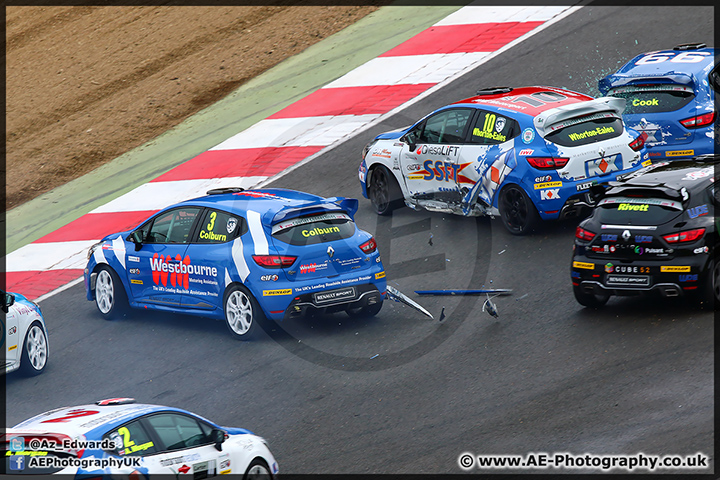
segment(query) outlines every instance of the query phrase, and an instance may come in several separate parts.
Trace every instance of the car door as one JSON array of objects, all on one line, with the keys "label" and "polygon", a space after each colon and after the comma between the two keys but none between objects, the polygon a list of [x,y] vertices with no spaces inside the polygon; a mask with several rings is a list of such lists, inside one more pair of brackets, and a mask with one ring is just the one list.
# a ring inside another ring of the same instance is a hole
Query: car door
[{"label": "car door", "polygon": [[147,465],[151,472],[158,471],[164,472],[168,469],[175,474],[191,474],[195,479],[211,477],[218,475],[220,464],[228,463],[229,457],[228,451],[220,451],[216,449],[211,433],[214,427],[195,417],[177,412],[164,412],[143,416],[143,424],[157,441],[160,446],[158,453],[149,458]]},{"label": "car door", "polygon": [[481,200],[488,205],[493,204],[493,199],[500,186],[517,165],[514,148],[514,138],[519,135],[520,129],[518,122],[506,114],[480,109],[472,121],[468,141],[464,144],[458,157],[459,165],[456,176],[459,190],[472,193],[465,196],[465,201],[473,202],[476,198]]},{"label": "car door", "polygon": [[139,250],[130,249],[127,253],[127,275],[133,299],[138,302],[172,306],[179,306],[183,292],[189,288],[187,271],[190,260],[185,254],[197,219],[202,209],[198,207],[183,206],[159,213],[138,229],[142,237],[142,243]]},{"label": "car door", "polygon": [[411,197],[418,198],[433,198],[457,195],[456,184],[460,150],[465,138],[469,122],[474,109],[457,107],[443,110],[432,115],[421,122],[404,137],[405,143],[399,156],[403,178]]},{"label": "car door", "polygon": [[188,259],[187,293],[182,294],[182,308],[204,309],[208,310],[222,306],[225,285],[225,272],[227,268],[232,268],[232,254],[233,240],[247,231],[247,222],[242,216],[217,209],[207,208],[187,248],[184,258]]}]

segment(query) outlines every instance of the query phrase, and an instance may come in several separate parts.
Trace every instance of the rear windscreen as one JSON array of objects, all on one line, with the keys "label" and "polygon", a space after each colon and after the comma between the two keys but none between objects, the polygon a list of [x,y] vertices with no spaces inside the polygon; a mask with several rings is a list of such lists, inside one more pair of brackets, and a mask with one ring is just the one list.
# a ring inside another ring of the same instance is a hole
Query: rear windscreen
[{"label": "rear windscreen", "polygon": [[687,87],[666,85],[668,86],[624,87],[612,90],[607,95],[626,99],[626,107],[624,111],[625,114],[639,114],[669,112],[677,110],[689,104],[695,97],[691,89]]},{"label": "rear windscreen", "polygon": [[301,246],[328,242],[350,238],[355,234],[355,224],[351,218],[346,213],[325,213],[323,214],[306,217],[301,217],[289,220],[273,226],[272,233],[273,238],[289,244]]},{"label": "rear windscreen", "polygon": [[682,213],[682,204],[677,201],[665,199],[653,198],[619,197],[608,197],[600,201],[596,210],[595,214],[603,224],[610,225],[659,225],[668,222]]},{"label": "rear windscreen", "polygon": [[621,119],[611,114],[597,114],[579,119],[567,121],[559,125],[551,127],[554,130],[545,137],[546,140],[562,146],[572,147],[585,145],[617,137],[623,133],[623,124]]}]

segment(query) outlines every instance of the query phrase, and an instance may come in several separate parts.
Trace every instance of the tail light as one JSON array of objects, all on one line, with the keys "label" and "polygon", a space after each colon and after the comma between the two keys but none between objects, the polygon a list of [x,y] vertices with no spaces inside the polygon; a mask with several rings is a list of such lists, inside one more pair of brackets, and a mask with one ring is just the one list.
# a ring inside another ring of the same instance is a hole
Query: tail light
[{"label": "tail light", "polygon": [[373,236],[370,238],[371,239],[360,245],[360,248],[364,253],[369,254],[373,253],[377,248],[377,244]]},{"label": "tail light", "polygon": [[528,163],[535,168],[540,170],[555,169],[563,168],[569,160],[569,158],[542,157],[541,157],[526,157]]},{"label": "tail light", "polygon": [[575,233],[576,238],[577,238],[584,241],[591,241],[596,235],[596,234],[583,228],[579,226],[576,229],[576,235]]},{"label": "tail light", "polygon": [[260,266],[267,268],[282,268],[291,266],[295,261],[297,257],[295,256],[273,255],[253,255],[253,260]]},{"label": "tail light", "polygon": [[706,126],[714,122],[715,116],[715,112],[711,112],[705,114],[688,118],[680,121],[683,126],[690,129],[695,128]]},{"label": "tail light", "polygon": [[629,142],[629,147],[634,151],[638,151],[642,149],[644,145],[645,141],[645,138],[646,134],[644,133],[630,143]]},{"label": "tail light", "polygon": [[691,242],[697,240],[703,236],[705,232],[705,228],[699,228],[701,229],[696,229],[684,231],[678,233],[666,235],[662,236],[667,242],[672,244],[677,243]]}]

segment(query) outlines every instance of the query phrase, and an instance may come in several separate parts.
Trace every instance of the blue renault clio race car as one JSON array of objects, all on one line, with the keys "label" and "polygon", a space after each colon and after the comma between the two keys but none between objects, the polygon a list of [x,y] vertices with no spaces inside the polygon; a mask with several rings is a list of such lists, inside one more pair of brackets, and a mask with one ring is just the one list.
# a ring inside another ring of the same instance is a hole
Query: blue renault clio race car
[{"label": "blue renault clio race car", "polygon": [[643,53],[632,59],[615,73],[599,80],[599,90],[603,95],[624,98],[627,102],[623,117],[626,124],[643,135],[650,159],[654,161],[690,157],[706,154],[712,154],[720,139],[714,134],[718,116],[715,107],[716,97],[720,88],[718,67],[715,62],[714,49],[702,44],[682,44],[671,49]]},{"label": "blue renault clio race car", "polygon": [[626,100],[606,97],[595,99],[583,94],[555,87],[534,86],[517,88],[497,87],[477,91],[477,95],[435,110],[409,127],[379,135],[365,147],[358,173],[363,196],[369,199],[378,215],[386,215],[396,208],[405,205],[417,209],[471,216],[487,215],[500,216],[503,224],[513,235],[529,234],[542,220],[554,220],[578,215],[589,208],[586,196],[592,185],[615,180],[619,176],[639,169],[644,159],[643,142],[638,133],[625,127],[621,116]]},{"label": "blue renault clio race car", "polygon": [[385,271],[373,236],[357,227],[353,219],[358,207],[358,200],[341,197],[325,198],[305,193],[281,189],[244,190],[240,188],[224,188],[209,191],[208,195],[179,203],[160,211],[132,230],[109,235],[89,249],[87,266],[84,275],[87,299],[95,302],[100,313],[108,320],[123,315],[127,306],[196,315],[225,320],[232,335],[239,339],[250,338],[258,319],[282,320],[318,311],[331,312],[343,310],[352,315],[372,316],[379,312],[386,294]]}]

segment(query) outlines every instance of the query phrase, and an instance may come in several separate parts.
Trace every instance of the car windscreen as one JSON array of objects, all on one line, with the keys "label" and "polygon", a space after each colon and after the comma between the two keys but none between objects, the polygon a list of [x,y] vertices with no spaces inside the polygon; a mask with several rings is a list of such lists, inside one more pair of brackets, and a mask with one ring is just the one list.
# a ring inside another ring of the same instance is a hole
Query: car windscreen
[{"label": "car windscreen", "polygon": [[317,215],[300,217],[282,222],[273,226],[272,231],[273,238],[292,245],[301,246],[328,242],[350,238],[355,232],[355,224],[350,216],[344,213],[336,213],[324,213]]},{"label": "car windscreen", "polygon": [[678,85],[671,85],[658,85],[638,87],[622,87],[611,90],[607,95],[626,99],[626,107],[623,114],[639,114],[669,112],[677,110],[689,104],[695,97],[691,88]]},{"label": "car windscreen", "polygon": [[571,147],[580,146],[598,142],[620,136],[623,132],[623,124],[621,119],[609,113],[599,113],[592,115],[569,120],[550,127],[552,132],[545,136],[546,140],[562,146]]},{"label": "car windscreen", "polygon": [[683,209],[682,204],[674,200],[659,198],[651,198],[618,196],[616,197],[606,197],[599,202],[595,213],[596,217],[605,225],[661,225],[680,215]]}]

